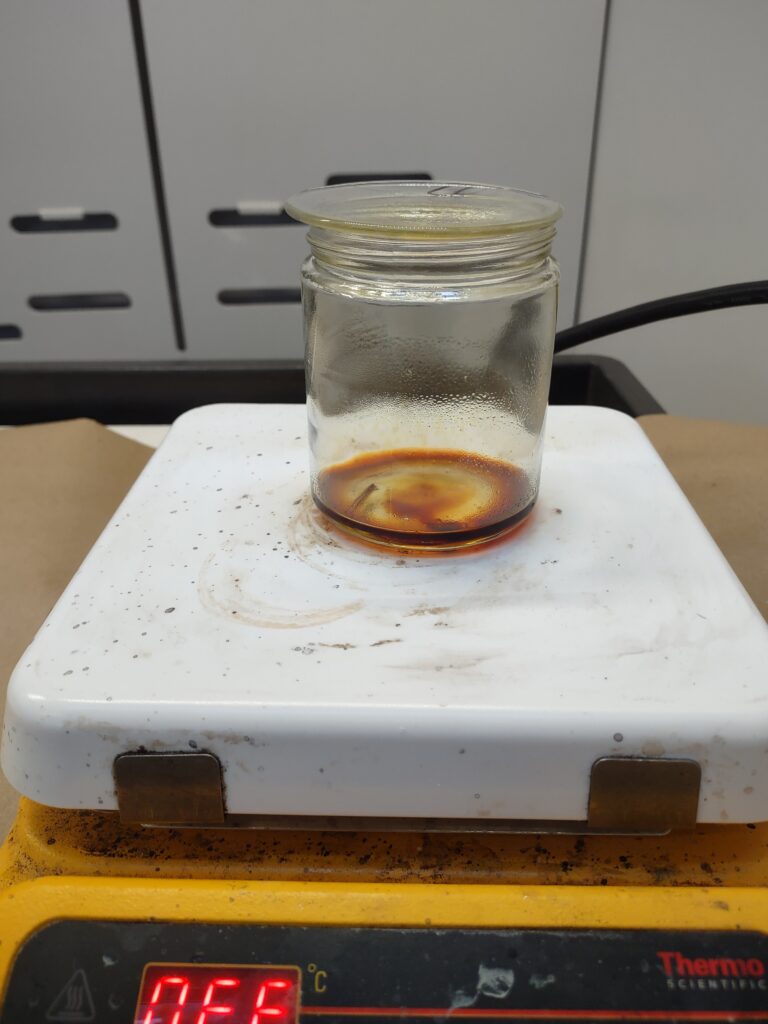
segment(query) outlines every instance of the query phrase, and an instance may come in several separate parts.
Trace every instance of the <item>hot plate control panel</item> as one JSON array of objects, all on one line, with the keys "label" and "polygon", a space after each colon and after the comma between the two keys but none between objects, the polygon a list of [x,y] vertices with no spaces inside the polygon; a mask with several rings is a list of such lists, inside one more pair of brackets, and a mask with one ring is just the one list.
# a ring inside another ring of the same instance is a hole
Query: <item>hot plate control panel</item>
[{"label": "hot plate control panel", "polygon": [[768,935],[735,931],[409,929],[269,926],[95,921],[58,921],[39,930],[18,950],[0,1013],[0,1024],[88,1024],[220,1024],[322,1024],[323,1020],[365,1024],[377,1021],[510,1020],[768,1020]]}]

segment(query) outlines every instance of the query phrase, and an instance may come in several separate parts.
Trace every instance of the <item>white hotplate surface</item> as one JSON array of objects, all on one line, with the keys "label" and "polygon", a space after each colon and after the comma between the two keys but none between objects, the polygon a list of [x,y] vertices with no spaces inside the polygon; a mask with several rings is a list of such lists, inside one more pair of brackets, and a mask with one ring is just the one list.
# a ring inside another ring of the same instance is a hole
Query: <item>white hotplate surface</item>
[{"label": "white hotplate surface", "polygon": [[112,761],[125,751],[211,751],[222,761],[229,813],[584,820],[592,762],[607,754],[690,757],[703,765],[699,821],[768,820],[768,628],[637,424],[619,413],[593,408],[550,409],[540,498],[529,523],[503,544],[457,557],[406,558],[361,547],[328,528],[308,498],[305,410],[302,406],[232,406],[197,409],[178,420],[21,660],[10,684],[2,751],[2,767],[16,789],[45,805],[115,809]]}]

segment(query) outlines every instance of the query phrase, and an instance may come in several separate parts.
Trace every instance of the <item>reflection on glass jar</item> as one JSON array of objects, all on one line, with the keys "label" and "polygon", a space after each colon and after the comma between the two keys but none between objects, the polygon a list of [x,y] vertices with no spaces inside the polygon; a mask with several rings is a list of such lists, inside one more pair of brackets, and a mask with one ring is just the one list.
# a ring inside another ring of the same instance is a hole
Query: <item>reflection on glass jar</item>
[{"label": "reflection on glass jar", "polygon": [[342,527],[389,546],[448,549],[483,542],[515,527],[530,511],[536,499],[556,321],[558,269],[549,252],[561,206],[546,198],[511,189],[471,185],[389,182],[314,189],[290,200],[289,213],[309,224],[310,255],[302,271],[305,321],[312,494],[317,505]]}]

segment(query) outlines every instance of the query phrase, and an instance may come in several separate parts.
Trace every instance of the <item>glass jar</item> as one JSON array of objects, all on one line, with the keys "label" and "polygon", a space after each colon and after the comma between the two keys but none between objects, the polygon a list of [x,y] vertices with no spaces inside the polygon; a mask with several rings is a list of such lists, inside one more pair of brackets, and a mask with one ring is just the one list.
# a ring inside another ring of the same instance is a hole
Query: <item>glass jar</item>
[{"label": "glass jar", "polygon": [[295,196],[286,206],[291,216],[308,224],[311,254],[302,267],[312,496],[318,507],[341,527],[380,544],[402,548],[450,549],[485,542],[520,525],[536,503],[555,332],[559,271],[550,251],[561,206],[548,198],[515,189],[483,185],[421,181],[364,183],[313,189]]}]

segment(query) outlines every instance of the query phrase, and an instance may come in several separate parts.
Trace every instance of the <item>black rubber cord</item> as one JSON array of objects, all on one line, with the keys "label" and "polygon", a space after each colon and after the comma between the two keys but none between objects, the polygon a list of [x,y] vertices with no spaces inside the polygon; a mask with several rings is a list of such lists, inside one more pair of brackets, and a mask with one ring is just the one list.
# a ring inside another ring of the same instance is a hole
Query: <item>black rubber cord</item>
[{"label": "black rubber cord", "polygon": [[716,287],[655,300],[589,320],[557,332],[554,351],[559,352],[601,337],[653,322],[724,308],[757,304],[768,304],[768,281],[763,280]]}]

